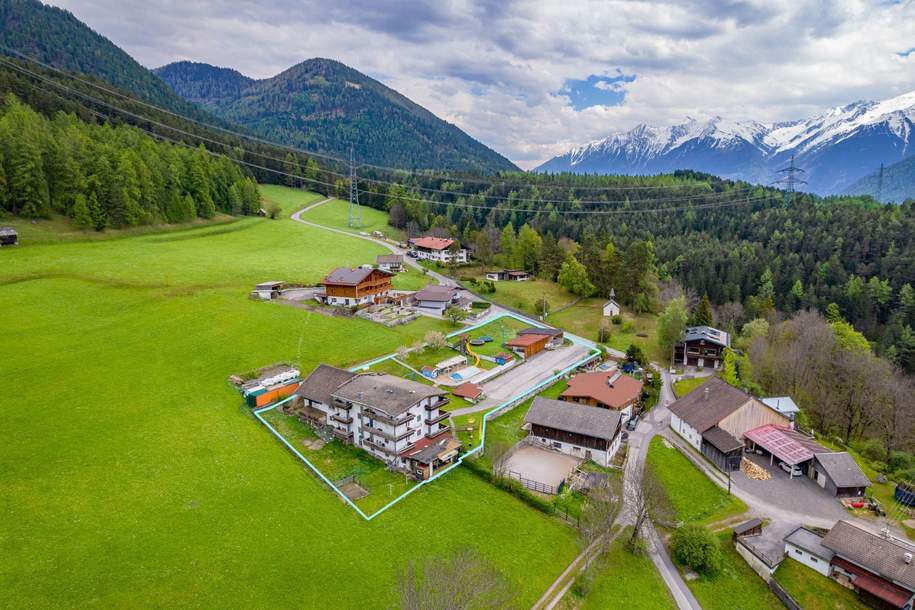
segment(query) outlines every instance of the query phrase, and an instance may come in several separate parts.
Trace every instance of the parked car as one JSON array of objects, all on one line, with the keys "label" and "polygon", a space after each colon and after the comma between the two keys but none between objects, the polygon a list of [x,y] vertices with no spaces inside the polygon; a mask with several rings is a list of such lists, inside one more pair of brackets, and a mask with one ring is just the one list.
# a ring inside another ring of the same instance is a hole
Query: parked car
[{"label": "parked car", "polygon": [[419,256],[413,251],[409,251],[405,254],[409,257],[413,258],[417,258]]},{"label": "parked car", "polygon": [[801,476],[803,473],[799,467],[795,465],[790,465],[784,462],[779,462],[779,467],[784,471],[790,475],[795,476]]},{"label": "parked car", "polygon": [[635,416],[628,420],[626,427],[630,432],[635,430],[638,424],[638,420],[639,420],[638,416]]}]

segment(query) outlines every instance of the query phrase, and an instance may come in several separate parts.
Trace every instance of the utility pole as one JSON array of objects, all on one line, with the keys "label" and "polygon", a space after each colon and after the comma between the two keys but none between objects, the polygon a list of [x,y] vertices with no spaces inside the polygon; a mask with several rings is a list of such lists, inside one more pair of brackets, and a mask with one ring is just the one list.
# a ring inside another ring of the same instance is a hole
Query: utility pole
[{"label": "utility pole", "polygon": [[876,198],[878,202],[882,202],[882,194],[884,174],[884,165],[882,162],[879,169],[877,189],[877,194]]},{"label": "utility pole", "polygon": [[790,196],[792,206],[796,200],[796,186],[802,184],[808,183],[799,176],[802,174],[806,174],[805,170],[800,168],[795,165],[795,155],[792,153],[789,166],[776,170],[785,176],[773,182],[773,184],[785,185],[786,194]]},{"label": "utility pole", "polygon": [[352,228],[362,228],[362,214],[358,199],[358,184],[356,172],[356,167],[354,161],[353,149],[351,146],[350,157],[350,193],[348,211],[348,226]]}]

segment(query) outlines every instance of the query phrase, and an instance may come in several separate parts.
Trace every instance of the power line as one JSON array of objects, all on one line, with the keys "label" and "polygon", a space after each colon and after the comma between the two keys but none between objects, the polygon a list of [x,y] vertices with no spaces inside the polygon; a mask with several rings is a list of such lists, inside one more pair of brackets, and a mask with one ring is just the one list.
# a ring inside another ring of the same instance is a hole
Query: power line
[{"label": "power line", "polygon": [[790,158],[790,162],[788,166],[777,170],[778,173],[785,173],[784,177],[772,183],[775,184],[784,184],[786,188],[786,196],[790,196],[792,205],[796,200],[796,185],[805,184],[808,182],[800,178],[800,174],[806,174],[805,170],[800,168],[795,165],[795,156],[793,152]]},{"label": "power line", "polygon": [[[68,78],[105,92],[146,107],[207,128],[219,131],[238,138],[250,140],[278,148],[334,162],[344,166],[348,165],[345,160],[334,156],[293,147],[234,130],[215,125],[176,113],[119,91],[112,89],[58,68],[0,43],[0,48],[10,53]],[[507,187],[526,188],[532,184],[515,184],[485,179],[462,177],[451,174],[437,174],[429,170],[410,170],[374,164],[362,163],[361,167],[368,167],[394,173],[403,173],[407,175]],[[640,185],[592,187],[557,184],[534,184],[540,186],[592,191],[629,191],[653,189],[658,190],[689,188],[695,188],[697,184],[662,185],[656,186]],[[11,68],[15,64],[8,64]]]},{"label": "power line", "polygon": [[362,214],[358,199],[359,192],[357,179],[356,168],[354,161],[354,154],[351,146],[350,155],[350,184],[349,195],[348,218],[348,227],[362,228]]}]

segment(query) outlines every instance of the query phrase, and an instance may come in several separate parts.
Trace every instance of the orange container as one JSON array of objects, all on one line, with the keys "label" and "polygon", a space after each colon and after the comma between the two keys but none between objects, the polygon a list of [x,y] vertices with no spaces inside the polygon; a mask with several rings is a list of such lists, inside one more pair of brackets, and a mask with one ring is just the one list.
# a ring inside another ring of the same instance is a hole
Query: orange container
[{"label": "orange container", "polygon": [[255,408],[264,407],[289,396],[295,391],[299,384],[297,381],[266,392],[255,397]]}]

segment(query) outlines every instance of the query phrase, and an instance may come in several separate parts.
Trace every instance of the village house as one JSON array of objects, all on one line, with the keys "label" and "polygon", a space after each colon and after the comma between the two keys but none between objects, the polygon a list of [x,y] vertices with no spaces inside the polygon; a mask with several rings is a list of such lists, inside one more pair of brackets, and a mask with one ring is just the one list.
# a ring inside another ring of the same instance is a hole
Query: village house
[{"label": "village house", "polygon": [[448,413],[440,410],[448,402],[447,393],[438,388],[388,374],[356,373],[321,364],[302,383],[296,393],[301,402],[293,411],[311,424],[322,428],[344,443],[355,445],[394,468],[423,479],[433,476],[437,470],[455,461],[461,444],[449,434]]},{"label": "village house", "polygon": [[349,306],[355,306],[384,301],[393,292],[392,274],[379,269],[367,268],[351,268],[341,267],[328,274],[322,281],[324,292],[318,295],[318,300],[330,305]]},{"label": "village house", "polygon": [[404,271],[404,259],[403,255],[395,254],[387,254],[385,255],[378,255],[376,258],[377,267],[383,271],[391,273],[398,273]]},{"label": "village house", "polygon": [[706,326],[686,327],[681,341],[675,345],[672,360],[674,365],[692,366],[700,368],[710,367],[716,370],[720,369],[723,365],[725,350],[730,347],[730,335],[726,332]]},{"label": "village house", "polygon": [[414,305],[419,309],[442,316],[447,308],[454,306],[467,310],[470,308],[470,300],[462,297],[462,293],[461,289],[455,287],[439,285],[429,285],[418,291],[413,296]]},{"label": "village house", "polygon": [[526,271],[515,269],[502,269],[502,270],[487,272],[485,275],[486,279],[493,281],[526,281],[530,279],[529,275]]},{"label": "village house", "polygon": [[452,392],[455,396],[463,398],[472,403],[476,402],[483,396],[483,390],[478,384],[471,382],[465,382],[453,388]]},{"label": "village house", "polygon": [[543,398],[538,396],[534,400],[524,420],[529,427],[529,440],[538,445],[572,456],[593,461],[602,466],[609,466],[619,448],[621,440],[622,421],[619,412],[573,403]]},{"label": "village house", "polygon": [[15,228],[8,226],[2,226],[0,229],[0,247],[5,246],[18,245],[18,233]]},{"label": "village house", "polygon": [[885,530],[880,536],[844,520],[840,520],[822,538],[814,531],[801,528],[792,532],[784,542],[787,555],[819,572],[854,590],[863,603],[873,608],[911,610],[915,594],[915,567],[912,562],[915,548],[911,543],[892,536]]},{"label": "village house", "polygon": [[643,387],[642,381],[621,373],[616,369],[608,371],[601,371],[577,374],[570,379],[568,386],[559,397],[564,400],[615,411],[619,412],[624,423],[636,414],[640,404]]},{"label": "village house", "polygon": [[786,417],[771,409],[752,396],[734,387],[717,377],[711,377],[707,382],[670,405],[669,409],[671,413],[670,428],[724,471],[738,471],[744,445],[743,437],[747,431],[769,423],[785,427],[791,423]]},{"label": "village house", "polygon": [[443,263],[466,263],[468,259],[466,249],[460,248],[453,249],[453,245],[456,243],[453,239],[428,236],[417,238],[412,238],[409,240],[410,252],[414,254],[416,258],[430,260]]}]

